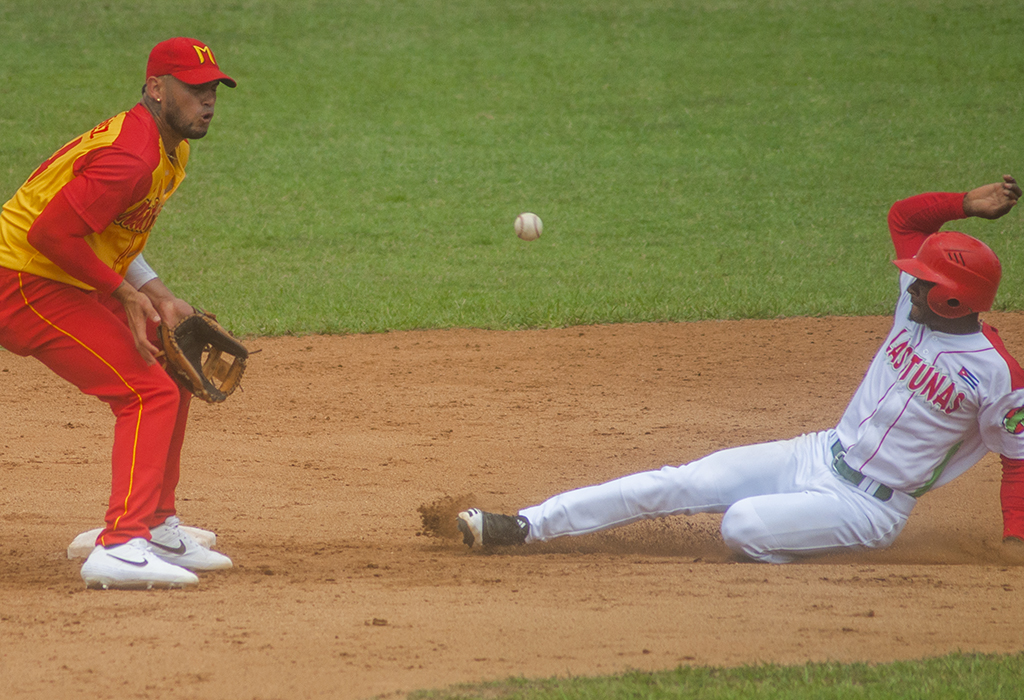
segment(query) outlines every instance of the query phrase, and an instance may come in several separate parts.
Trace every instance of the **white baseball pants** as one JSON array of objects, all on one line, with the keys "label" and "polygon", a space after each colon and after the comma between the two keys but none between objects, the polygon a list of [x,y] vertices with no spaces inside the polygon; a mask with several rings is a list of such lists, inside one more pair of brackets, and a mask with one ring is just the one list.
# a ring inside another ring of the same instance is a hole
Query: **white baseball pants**
[{"label": "white baseball pants", "polygon": [[798,556],[852,548],[884,548],[891,544],[903,528],[917,499],[896,490],[888,501],[881,501],[842,479],[831,470],[833,429],[785,440],[724,450],[685,465],[629,475],[606,483],[570,491],[519,512],[531,523],[527,541],[544,541],[561,536],[586,534],[642,520],[681,514],[724,513],[720,529],[726,543],[733,550],[765,563],[788,563]]}]

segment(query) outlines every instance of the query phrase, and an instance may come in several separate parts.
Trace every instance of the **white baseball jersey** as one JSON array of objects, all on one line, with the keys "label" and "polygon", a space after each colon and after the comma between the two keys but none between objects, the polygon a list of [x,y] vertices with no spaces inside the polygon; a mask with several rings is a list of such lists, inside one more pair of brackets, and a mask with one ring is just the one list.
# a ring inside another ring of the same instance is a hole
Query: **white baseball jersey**
[{"label": "white baseball jersey", "polygon": [[915,496],[953,480],[991,451],[1016,459],[1024,458],[1024,426],[1019,422],[1024,414],[1024,389],[1014,389],[1010,371],[1018,365],[1007,355],[991,327],[985,326],[983,332],[966,335],[943,334],[908,319],[911,305],[907,288],[915,279],[903,272],[900,276],[901,295],[896,308],[894,326],[876,355],[836,429],[839,438],[846,450],[846,464],[873,479]]}]

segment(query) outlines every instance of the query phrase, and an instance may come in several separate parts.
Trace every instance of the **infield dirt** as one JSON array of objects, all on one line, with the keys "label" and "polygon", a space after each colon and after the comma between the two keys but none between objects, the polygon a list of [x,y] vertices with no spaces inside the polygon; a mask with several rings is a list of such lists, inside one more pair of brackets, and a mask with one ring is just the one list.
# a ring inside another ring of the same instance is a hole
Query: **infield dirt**
[{"label": "infield dirt", "polygon": [[[199,699],[360,698],[511,676],[542,677],[701,665],[914,659],[957,651],[1016,652],[1024,648],[1024,559],[1002,550],[998,460],[992,455],[954,483],[922,498],[900,540],[888,551],[815,558],[782,567],[734,559],[717,534],[718,516],[666,519],[576,539],[486,554],[471,553],[454,537],[452,517],[466,503],[511,513],[557,492],[668,464],[684,463],[718,448],[792,436],[834,425],[890,325],[887,317],[599,326],[516,332],[461,330],[324,337],[248,338],[255,354],[240,392],[218,407],[194,403],[178,503],[183,522],[217,532],[217,548],[235,559],[232,571],[203,575],[197,590],[145,592],[87,591],[65,549],[77,533],[100,526],[107,496],[112,417],[104,403],[80,395],[35,361],[0,351],[0,405],[5,419],[0,444],[0,695],[4,698],[194,698]],[[1012,353],[1024,358],[1024,314],[990,314]]]}]

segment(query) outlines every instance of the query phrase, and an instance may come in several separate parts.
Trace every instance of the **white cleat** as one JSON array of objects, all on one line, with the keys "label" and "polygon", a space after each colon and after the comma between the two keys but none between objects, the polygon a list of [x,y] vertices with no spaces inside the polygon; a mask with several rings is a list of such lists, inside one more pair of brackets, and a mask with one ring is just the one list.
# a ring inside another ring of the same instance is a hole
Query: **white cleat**
[{"label": "white cleat", "polygon": [[222,554],[206,548],[199,544],[185,529],[180,527],[180,520],[175,516],[170,516],[163,524],[151,529],[150,547],[153,553],[166,562],[195,571],[210,571],[231,568],[233,564],[230,558]]},{"label": "white cleat", "polygon": [[97,546],[82,565],[81,575],[88,589],[137,589],[146,590],[154,588],[181,588],[198,585],[199,579],[194,574],[181,567],[169,563],[154,555],[146,539],[135,538],[126,543],[109,547]]}]

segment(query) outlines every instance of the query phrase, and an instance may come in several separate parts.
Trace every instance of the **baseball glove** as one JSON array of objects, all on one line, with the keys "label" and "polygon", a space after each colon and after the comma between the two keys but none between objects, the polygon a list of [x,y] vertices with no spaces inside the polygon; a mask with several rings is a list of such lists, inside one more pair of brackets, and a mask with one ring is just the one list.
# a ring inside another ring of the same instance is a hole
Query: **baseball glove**
[{"label": "baseball glove", "polygon": [[168,373],[198,398],[211,403],[222,402],[239,386],[249,353],[244,346],[210,316],[198,313],[187,316],[171,329],[162,323],[159,327],[159,335],[163,344],[165,367]]}]

